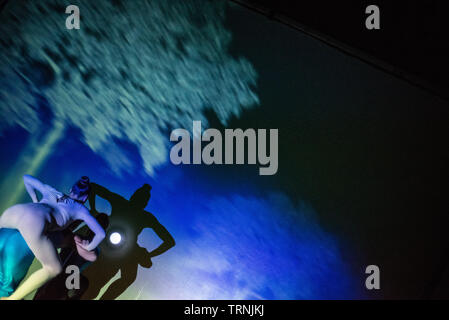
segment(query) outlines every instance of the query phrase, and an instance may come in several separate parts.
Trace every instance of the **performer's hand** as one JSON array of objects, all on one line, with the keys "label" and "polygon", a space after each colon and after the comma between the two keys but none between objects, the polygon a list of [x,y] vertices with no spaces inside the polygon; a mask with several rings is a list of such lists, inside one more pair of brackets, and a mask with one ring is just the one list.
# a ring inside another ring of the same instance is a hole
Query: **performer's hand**
[{"label": "performer's hand", "polygon": [[86,249],[89,244],[89,242],[90,241],[81,239],[81,238],[75,234],[74,239],[77,249],[78,254],[83,258],[88,261],[92,262],[96,260],[97,256],[96,252],[92,251],[89,251]]},{"label": "performer's hand", "polygon": [[75,244],[76,242],[77,246],[79,246],[84,249],[89,245],[89,241],[88,240],[84,240],[82,239],[77,235],[75,235],[74,238]]}]

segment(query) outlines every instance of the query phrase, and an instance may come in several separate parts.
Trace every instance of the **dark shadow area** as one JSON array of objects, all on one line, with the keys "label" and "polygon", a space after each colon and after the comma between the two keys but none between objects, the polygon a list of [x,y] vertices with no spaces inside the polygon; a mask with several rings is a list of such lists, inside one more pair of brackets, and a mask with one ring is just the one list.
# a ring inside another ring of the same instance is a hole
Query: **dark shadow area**
[{"label": "dark shadow area", "polygon": [[[164,253],[175,245],[175,241],[168,231],[158,221],[152,214],[144,210],[151,196],[151,186],[147,184],[136,190],[129,200],[97,184],[92,183],[92,193],[89,198],[91,210],[95,215],[95,199],[97,195],[110,203],[111,207],[110,225],[108,229],[106,238],[100,246],[100,256],[92,265],[87,268],[83,274],[88,279],[89,287],[81,299],[86,300],[96,299],[102,289],[120,270],[120,278],[114,281],[101,296],[100,300],[113,300],[120,296],[136,279],[139,265],[149,269],[152,265],[152,258]],[[151,228],[163,242],[155,249],[149,252],[137,244],[138,236],[146,228]]]},{"label": "dark shadow area", "polygon": [[[228,24],[233,32],[233,52],[244,53],[259,73],[258,92],[261,102],[259,107],[246,111],[238,118],[231,119],[226,126],[230,128],[279,128],[279,172],[273,176],[259,177],[255,165],[252,174],[262,190],[282,190],[294,201],[301,199],[308,201],[316,211],[322,227],[338,238],[344,259],[351,267],[353,274],[360,277],[360,288],[370,298],[414,298],[429,297],[433,284],[441,282],[441,263],[447,255],[447,227],[449,223],[447,193],[449,189],[449,172],[447,164],[449,159],[448,136],[449,106],[445,101],[378,71],[313,39],[259,15],[241,8],[228,15]],[[198,168],[196,174],[223,180],[232,178],[232,184],[246,183],[247,176],[241,174],[243,168],[238,166],[204,167]],[[365,267],[372,264],[378,265],[382,273],[382,291],[364,291]],[[211,116],[212,125],[217,124]]]},{"label": "dark shadow area", "polygon": [[[447,99],[449,95],[447,88],[449,69],[448,59],[449,47],[446,40],[449,36],[446,25],[449,2],[441,0],[419,1],[398,1],[378,0],[374,2],[363,0],[356,0],[341,2],[334,2],[322,0],[311,1],[269,0],[237,0],[233,1],[262,11],[271,19],[279,15],[285,17],[290,21],[299,23],[310,31],[338,41],[367,55],[387,63],[395,68],[397,75],[405,72],[421,80],[423,84]],[[369,16],[364,12],[369,5],[377,5],[380,10],[380,30],[368,30],[365,26],[365,19]]]}]

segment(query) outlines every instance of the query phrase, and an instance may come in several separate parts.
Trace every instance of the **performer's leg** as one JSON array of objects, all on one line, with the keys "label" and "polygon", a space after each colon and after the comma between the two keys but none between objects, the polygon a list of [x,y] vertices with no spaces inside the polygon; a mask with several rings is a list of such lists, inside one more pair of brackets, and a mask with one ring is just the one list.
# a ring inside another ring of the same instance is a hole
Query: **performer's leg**
[{"label": "performer's leg", "polygon": [[51,241],[44,234],[46,221],[42,215],[36,214],[33,218],[27,217],[28,218],[26,222],[19,225],[19,230],[33,253],[42,265],[42,268],[35,272],[19,286],[19,288],[8,298],[12,300],[20,300],[44,284],[49,280],[57,276],[62,270],[62,268],[57,251]]}]

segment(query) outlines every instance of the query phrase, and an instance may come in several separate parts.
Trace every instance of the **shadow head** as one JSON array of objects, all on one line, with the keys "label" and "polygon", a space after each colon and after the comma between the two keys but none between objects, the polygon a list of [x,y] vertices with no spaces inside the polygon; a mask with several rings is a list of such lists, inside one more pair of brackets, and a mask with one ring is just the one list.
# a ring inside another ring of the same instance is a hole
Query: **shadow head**
[{"label": "shadow head", "polygon": [[151,197],[151,191],[152,187],[148,184],[144,184],[143,186],[136,190],[129,200],[130,205],[135,209],[142,210],[144,210],[148,203]]}]

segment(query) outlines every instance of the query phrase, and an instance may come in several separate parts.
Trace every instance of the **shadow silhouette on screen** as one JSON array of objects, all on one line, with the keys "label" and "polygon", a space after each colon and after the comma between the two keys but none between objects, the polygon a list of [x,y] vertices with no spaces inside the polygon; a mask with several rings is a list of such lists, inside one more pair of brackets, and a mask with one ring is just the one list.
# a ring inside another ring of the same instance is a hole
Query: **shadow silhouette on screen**
[{"label": "shadow silhouette on screen", "polygon": [[[151,185],[145,184],[136,190],[129,200],[97,184],[91,183],[92,194],[88,197],[92,213],[96,214],[95,199],[97,195],[110,203],[111,207],[110,223],[106,238],[100,246],[100,254],[98,259],[83,272],[84,276],[88,279],[89,287],[81,299],[86,300],[96,299],[102,288],[112,280],[120,270],[120,278],[112,282],[99,299],[104,300],[112,300],[118,297],[135,281],[139,265],[149,269],[152,265],[152,258],[164,253],[175,245],[175,241],[168,231],[158,221],[152,214],[144,210],[151,197]],[[138,236],[146,228],[151,228],[163,242],[155,249],[149,252],[137,244]]]}]

